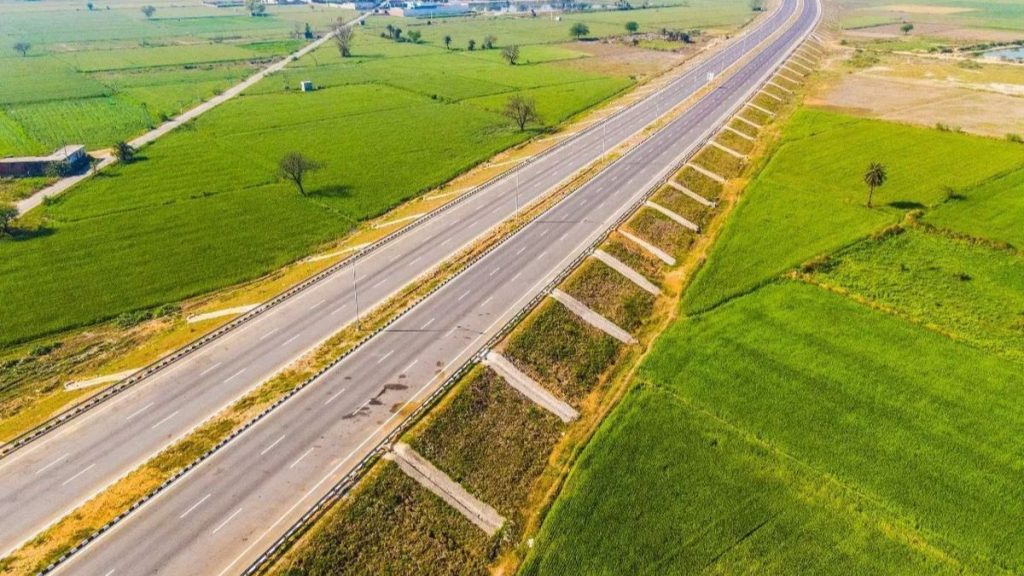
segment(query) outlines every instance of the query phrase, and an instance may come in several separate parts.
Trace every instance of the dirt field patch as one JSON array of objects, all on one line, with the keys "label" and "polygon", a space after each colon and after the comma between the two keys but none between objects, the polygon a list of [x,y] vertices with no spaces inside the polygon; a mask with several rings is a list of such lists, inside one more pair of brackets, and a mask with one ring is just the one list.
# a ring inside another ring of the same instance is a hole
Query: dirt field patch
[{"label": "dirt field patch", "polygon": [[968,132],[1002,138],[1009,133],[1024,133],[1024,97],[1009,95],[1019,89],[1024,96],[1024,84],[992,83],[966,83],[952,77],[914,78],[894,77],[886,74],[861,73],[844,75],[828,88],[808,100],[809,104],[887,120],[931,126],[941,123],[958,127]]},{"label": "dirt field patch", "polygon": [[593,57],[575,59],[559,62],[559,66],[605,75],[630,75],[639,79],[651,77],[660,74],[692,57],[694,50],[683,52],[669,52],[632,47],[614,41],[610,42],[572,43],[572,50],[586,53]]},{"label": "dirt field patch", "polygon": [[924,37],[941,39],[956,42],[1005,42],[1020,39],[1021,33],[1012,31],[969,27],[956,25],[936,23],[914,22],[914,31],[909,35],[905,35],[900,28],[903,24],[897,23],[892,23],[844,31],[844,35],[854,38],[871,39],[886,39]]},{"label": "dirt field patch", "polygon": [[896,4],[881,7],[881,9],[894,12],[913,14],[947,15],[975,11],[971,8],[962,8],[946,6],[905,4]]}]

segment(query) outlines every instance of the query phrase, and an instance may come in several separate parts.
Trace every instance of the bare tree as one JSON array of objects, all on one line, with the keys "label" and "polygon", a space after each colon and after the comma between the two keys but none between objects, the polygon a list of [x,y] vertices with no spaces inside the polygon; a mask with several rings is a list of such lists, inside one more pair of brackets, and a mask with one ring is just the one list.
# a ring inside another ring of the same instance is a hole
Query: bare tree
[{"label": "bare tree", "polygon": [[519,45],[507,45],[502,50],[502,55],[505,60],[511,65],[515,65],[518,61],[520,54]]},{"label": "bare tree", "polygon": [[22,41],[14,42],[13,48],[16,52],[20,53],[22,57],[26,56],[31,47],[30,43]]},{"label": "bare tree", "polygon": [[514,95],[508,99],[503,114],[514,121],[520,130],[525,130],[525,126],[532,121],[536,121],[540,119],[537,113],[535,101],[531,98],[527,98],[520,95]]},{"label": "bare tree", "polygon": [[492,49],[495,47],[497,40],[496,36],[492,35],[486,35],[483,40],[482,47],[484,49]]},{"label": "bare tree", "polygon": [[351,56],[351,45],[355,32],[353,27],[345,25],[340,18],[334,25],[334,40],[339,52],[340,56],[344,58]]},{"label": "bare tree", "polygon": [[301,195],[305,195],[305,191],[303,181],[308,173],[322,168],[322,164],[297,152],[289,152],[283,156],[279,162],[279,177],[292,181],[297,187]]},{"label": "bare tree", "polygon": [[156,10],[155,6],[150,5],[146,5],[141,8],[141,11],[147,19],[151,18],[155,14]]}]

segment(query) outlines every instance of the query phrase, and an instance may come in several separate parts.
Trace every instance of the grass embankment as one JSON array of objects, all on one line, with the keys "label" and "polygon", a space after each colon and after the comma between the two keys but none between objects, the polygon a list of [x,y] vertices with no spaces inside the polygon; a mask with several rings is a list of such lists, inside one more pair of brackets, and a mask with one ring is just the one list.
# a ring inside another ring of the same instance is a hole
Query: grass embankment
[{"label": "grass embankment", "polygon": [[564,284],[564,290],[588,307],[625,330],[631,332],[636,332],[650,313],[653,307],[655,297],[637,286],[631,281],[601,261],[591,259],[583,264]]},{"label": "grass embankment", "polygon": [[678,259],[687,252],[697,237],[695,233],[653,208],[644,207],[623,227],[629,232],[659,248]]},{"label": "grass embankment", "polygon": [[[764,279],[711,309],[678,320],[659,339],[638,372],[636,388],[590,443],[543,527],[525,570],[528,574],[750,572],[875,573],[1016,573],[1024,569],[1024,550],[1017,525],[1022,499],[1015,440],[1024,429],[1024,373],[1019,353],[1024,260],[997,240],[1021,215],[996,220],[992,232],[997,241],[936,229],[909,219],[904,230],[889,227],[908,210],[944,203],[933,211],[964,229],[985,231],[985,221],[973,221],[957,207],[973,208],[971,202],[947,198],[946,185],[969,198],[1019,161],[1000,142],[808,111],[798,113],[782,148],[747,192],[692,290],[736,287],[735,278],[757,268]],[[882,154],[892,177],[873,210],[858,205],[860,154]],[[911,141],[923,150],[918,158],[895,153]],[[970,163],[951,164],[949,157],[972,158]],[[868,153],[849,143],[873,143]],[[814,193],[804,192],[794,183],[806,181]],[[922,221],[936,223],[927,211]]]},{"label": "grass embankment", "polygon": [[[810,109],[799,110],[785,130],[782,144],[756,181],[749,187],[722,235],[715,250],[722,256],[711,260],[698,274],[683,300],[687,311],[704,310],[728,298],[750,290],[787,269],[813,257],[841,247],[880,228],[898,222],[907,210],[934,205],[947,198],[949,188],[969,196],[971,189],[1023,164],[1019,144],[863,119]],[[889,181],[876,195],[877,210],[868,209],[864,204],[868,193],[860,178],[870,161],[879,161],[890,167]]]},{"label": "grass embankment", "polygon": [[667,268],[659,261],[634,243],[618,234],[613,233],[606,242],[600,248],[656,284],[661,283]]},{"label": "grass embankment", "polygon": [[715,200],[720,197],[723,191],[722,184],[691,167],[687,166],[682,169],[674,176],[674,180],[690,190],[709,200]]},{"label": "grass embankment", "polygon": [[326,513],[316,526],[302,541],[301,553],[287,555],[272,572],[284,576],[344,575],[413,574],[485,574],[492,540],[482,531],[442,500],[407,476],[392,461],[381,461],[349,497]]},{"label": "grass embankment", "polygon": [[672,211],[693,223],[701,227],[711,215],[711,211],[709,207],[696,201],[680,191],[670,186],[666,185],[653,195],[652,201]]},{"label": "grass embankment", "polygon": [[473,494],[503,514],[512,523],[505,526],[504,540],[517,540],[522,526],[523,507],[533,486],[547,464],[548,456],[563,432],[564,426],[557,418],[531,402],[488,368],[478,367],[452,391],[453,397],[430,418],[421,429],[412,431],[410,443],[418,452]]},{"label": "grass embankment", "polygon": [[578,405],[596,383],[600,375],[613,361],[622,345],[612,337],[580,320],[559,302],[548,299],[508,338],[504,352],[511,362],[524,372],[543,385],[550,388],[553,393],[573,405]]}]

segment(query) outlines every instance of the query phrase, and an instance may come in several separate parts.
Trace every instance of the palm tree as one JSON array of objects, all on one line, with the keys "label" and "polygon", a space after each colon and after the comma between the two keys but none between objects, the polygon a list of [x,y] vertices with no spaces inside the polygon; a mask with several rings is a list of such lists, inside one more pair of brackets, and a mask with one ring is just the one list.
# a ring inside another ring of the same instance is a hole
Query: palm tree
[{"label": "palm tree", "polygon": [[869,187],[869,193],[867,203],[867,207],[872,208],[873,194],[876,188],[883,186],[887,180],[887,170],[885,166],[878,162],[871,162],[866,172],[864,173],[863,180]]}]

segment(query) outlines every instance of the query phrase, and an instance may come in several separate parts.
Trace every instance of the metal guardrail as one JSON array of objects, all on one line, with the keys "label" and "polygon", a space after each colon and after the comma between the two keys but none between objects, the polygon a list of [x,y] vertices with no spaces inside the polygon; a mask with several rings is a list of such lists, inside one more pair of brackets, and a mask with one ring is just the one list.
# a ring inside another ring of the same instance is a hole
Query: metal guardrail
[{"label": "metal guardrail", "polygon": [[[801,41],[785,53],[766,75],[733,106],[718,125],[711,127],[697,143],[674,160],[633,204],[609,225],[533,298],[506,322],[488,341],[460,366],[389,433],[252,564],[242,573],[248,576],[255,573],[283,549],[284,545],[301,532],[334,501],[346,494],[362,475],[383,453],[388,446],[436,404],[445,393],[475,364],[481,360],[483,354],[502,339],[607,238],[609,234],[639,209],[687,159],[703,148],[728,120],[764,83],[799,46]],[[278,407],[300,392],[362,347],[365,342],[379,334],[482,259],[503,245],[511,238],[571,196],[575,189],[553,206],[535,215],[520,227],[506,234],[491,246],[470,260],[460,271],[441,282],[372,332],[364,336],[351,348],[320,369],[207,451],[66,552],[39,573],[43,575],[50,573],[80,551],[211,457],[226,445],[261,421]],[[352,256],[274,298],[282,299],[336,271],[352,260]],[[671,122],[645,136],[622,156],[632,154],[642,144],[669,128]],[[462,200],[498,178],[516,169],[518,165],[439,209],[438,212]],[[379,241],[399,235],[432,215],[428,215]],[[537,155],[534,159],[559,147],[559,145]],[[709,96],[710,92],[699,98],[695,105]],[[595,128],[598,124],[580,132],[578,136]],[[252,312],[263,311],[264,304]],[[358,253],[373,249],[373,244]]]}]

